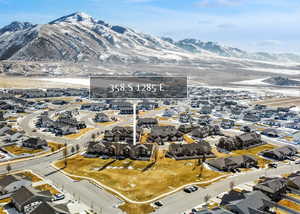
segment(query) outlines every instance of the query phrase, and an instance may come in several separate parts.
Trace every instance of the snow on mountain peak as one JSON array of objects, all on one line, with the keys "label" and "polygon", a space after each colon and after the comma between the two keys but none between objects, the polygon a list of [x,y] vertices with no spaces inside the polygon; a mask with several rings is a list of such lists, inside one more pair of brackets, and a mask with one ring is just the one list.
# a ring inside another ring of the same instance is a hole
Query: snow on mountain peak
[{"label": "snow on mountain peak", "polygon": [[34,26],[32,23],[26,22],[21,22],[15,21],[10,24],[0,29],[0,34],[2,34],[6,32],[15,32],[20,30],[24,30],[30,28]]},{"label": "snow on mountain peak", "polygon": [[64,16],[53,21],[48,24],[57,24],[65,22],[71,23],[75,23],[77,22],[83,24],[95,24],[96,22],[96,20],[91,17],[91,16],[82,12],[77,12],[66,16]]}]

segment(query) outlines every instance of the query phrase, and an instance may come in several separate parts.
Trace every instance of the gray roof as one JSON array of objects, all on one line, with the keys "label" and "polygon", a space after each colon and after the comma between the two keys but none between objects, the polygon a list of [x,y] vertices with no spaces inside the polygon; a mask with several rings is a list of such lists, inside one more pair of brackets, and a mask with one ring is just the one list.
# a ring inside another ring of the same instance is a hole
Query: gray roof
[{"label": "gray roof", "polygon": [[19,204],[20,204],[20,205],[24,203],[34,196],[34,193],[25,187],[21,187],[20,189],[13,193],[12,197],[13,201],[14,201]]},{"label": "gray roof", "polygon": [[15,176],[11,175],[7,175],[0,179],[0,187],[4,188],[14,182],[18,181],[18,180]]},{"label": "gray roof", "polygon": [[246,193],[245,195],[245,199],[243,199],[231,202],[230,204],[226,206],[229,210],[238,212],[240,214],[251,214],[251,209],[261,210],[265,205],[263,200],[271,201],[270,200],[270,198],[268,197],[260,191],[252,191],[254,192]]}]

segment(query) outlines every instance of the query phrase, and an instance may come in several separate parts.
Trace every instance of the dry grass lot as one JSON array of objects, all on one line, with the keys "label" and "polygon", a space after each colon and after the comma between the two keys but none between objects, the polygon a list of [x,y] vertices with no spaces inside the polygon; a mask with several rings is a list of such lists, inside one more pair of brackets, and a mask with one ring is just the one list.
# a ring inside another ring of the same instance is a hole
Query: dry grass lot
[{"label": "dry grass lot", "polygon": [[29,171],[25,171],[17,174],[18,175],[24,176],[26,177],[32,181],[33,183],[36,182],[42,181],[42,179]]},{"label": "dry grass lot", "polygon": [[83,128],[85,129],[80,129],[78,133],[67,135],[63,137],[70,139],[75,139],[79,138],[89,132],[95,128]]},{"label": "dry grass lot", "polygon": [[9,198],[5,198],[0,200],[0,204],[6,204],[11,202],[12,200],[12,198],[8,197]]},{"label": "dry grass lot", "polygon": [[122,205],[118,207],[123,211],[128,214],[148,214],[153,212],[156,210],[149,204],[135,204],[129,203],[125,203]]},{"label": "dry grass lot", "polygon": [[116,123],[116,121],[109,121],[111,122],[107,122],[95,123],[98,125],[105,126],[109,126]]},{"label": "dry grass lot", "polygon": [[194,141],[190,136],[186,135],[184,135],[183,138],[187,143],[195,143],[195,139]]},{"label": "dry grass lot", "polygon": [[7,214],[7,213],[2,206],[1,208],[0,206],[0,214]]},{"label": "dry grass lot", "polygon": [[300,211],[300,205],[291,201],[283,199],[284,200],[282,200],[277,203],[281,205],[289,208],[296,211]]},{"label": "dry grass lot", "polygon": [[77,87],[85,87],[81,85],[61,83],[48,81],[45,81],[38,79],[28,77],[6,76],[0,75],[0,88],[57,88],[64,88],[69,87],[73,88]]},{"label": "dry grass lot", "polygon": [[45,184],[37,186],[34,188],[42,191],[47,191],[47,190],[51,192],[52,196],[53,195],[61,193],[56,189],[50,185],[48,184]]},{"label": "dry grass lot", "polygon": [[[147,161],[137,161],[129,160],[115,161],[111,159],[105,160],[97,158],[85,158],[82,156],[78,155],[71,157],[68,161],[67,168],[64,168],[65,171],[73,175],[78,175],[93,178],[108,186],[109,186],[120,192],[132,200],[143,201],[151,199],[164,193],[169,192],[176,188],[193,182],[207,181],[225,174],[206,169],[204,166],[201,174],[201,167],[197,165],[197,161],[193,160],[176,161],[171,159],[165,159],[160,161],[155,164]],[[56,167],[63,168],[64,164],[62,160],[56,163]]]},{"label": "dry grass lot", "polygon": [[140,139],[140,143],[142,144],[146,143],[149,136],[149,134],[143,134]]},{"label": "dry grass lot", "polygon": [[64,147],[64,145],[62,144],[57,143],[53,142],[48,142],[48,146],[50,147],[52,152],[56,151]]},{"label": "dry grass lot", "polygon": [[3,149],[15,155],[28,154],[35,154],[43,151],[40,149],[35,150],[27,148],[21,147],[14,145],[11,146],[7,146],[3,147]]}]

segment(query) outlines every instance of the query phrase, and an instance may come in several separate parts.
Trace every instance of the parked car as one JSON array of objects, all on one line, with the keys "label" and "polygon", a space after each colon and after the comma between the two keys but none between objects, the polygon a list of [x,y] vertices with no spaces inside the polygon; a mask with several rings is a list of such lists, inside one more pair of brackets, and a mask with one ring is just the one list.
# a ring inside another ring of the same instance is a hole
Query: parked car
[{"label": "parked car", "polygon": [[186,193],[190,193],[194,192],[198,190],[198,187],[196,186],[187,186],[189,187],[185,187],[184,190]]},{"label": "parked car", "polygon": [[277,168],[279,166],[275,163],[269,163],[268,166],[268,168]]},{"label": "parked car", "polygon": [[54,195],[52,200],[55,201],[62,200],[66,197],[65,196],[64,194],[58,194]]},{"label": "parked car", "polygon": [[241,131],[247,132],[251,132],[251,128],[248,126],[242,126],[240,130]]},{"label": "parked car", "polygon": [[298,160],[297,161],[296,159],[295,164],[300,164],[300,159]]},{"label": "parked car", "polygon": [[153,203],[154,205],[158,207],[162,207],[163,205],[163,203],[159,201],[157,201]]}]

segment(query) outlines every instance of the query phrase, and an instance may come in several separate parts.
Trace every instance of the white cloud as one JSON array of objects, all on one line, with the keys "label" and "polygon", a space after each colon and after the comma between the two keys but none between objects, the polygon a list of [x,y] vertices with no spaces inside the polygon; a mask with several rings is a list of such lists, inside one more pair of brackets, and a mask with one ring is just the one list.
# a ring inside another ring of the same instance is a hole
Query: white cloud
[{"label": "white cloud", "polygon": [[201,0],[195,3],[195,5],[202,7],[216,7],[233,6],[237,6],[241,4],[242,2],[242,0]]}]

